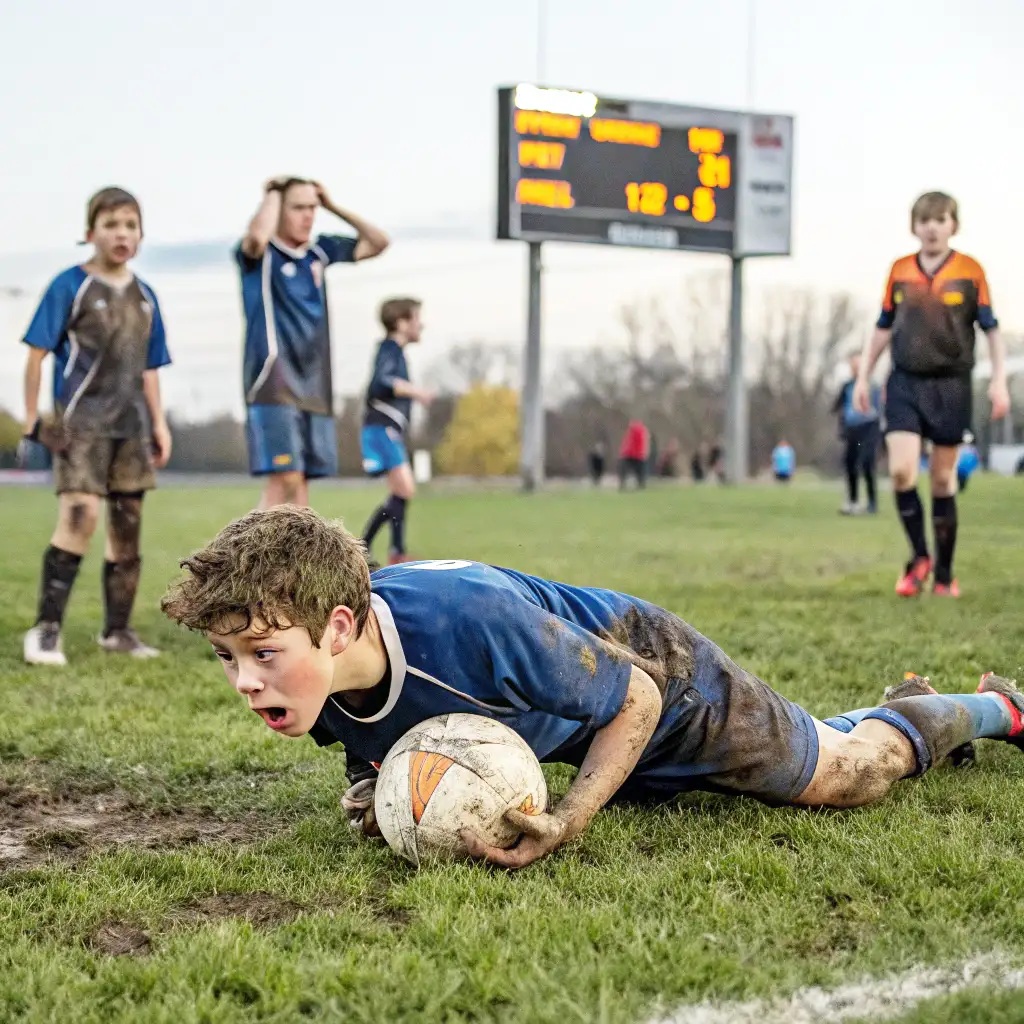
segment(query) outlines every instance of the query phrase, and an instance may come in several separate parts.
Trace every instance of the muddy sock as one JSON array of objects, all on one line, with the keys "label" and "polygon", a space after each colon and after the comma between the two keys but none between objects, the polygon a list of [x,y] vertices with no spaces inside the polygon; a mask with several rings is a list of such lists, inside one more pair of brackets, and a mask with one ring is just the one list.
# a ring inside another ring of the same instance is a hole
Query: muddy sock
[{"label": "muddy sock", "polygon": [[913,558],[928,557],[928,550],[924,522],[924,511],[917,490],[913,489],[896,493],[896,503],[899,515],[910,544]]},{"label": "muddy sock", "polygon": [[108,638],[113,632],[127,629],[139,583],[141,568],[141,557],[130,560],[118,562],[105,561],[103,571],[103,587],[105,611],[105,622],[103,636]]},{"label": "muddy sock", "polygon": [[38,608],[37,624],[43,622],[62,623],[68,599],[80,567],[82,556],[58,548],[51,545],[44,551],[41,585]]},{"label": "muddy sock", "polygon": [[374,511],[365,525],[362,540],[368,551],[369,551],[377,534],[388,519],[387,503],[383,503]]},{"label": "muddy sock", "polygon": [[392,494],[386,505],[391,526],[391,552],[395,554],[405,554],[404,530],[407,500]]},{"label": "muddy sock", "polygon": [[1015,725],[1008,701],[998,693],[970,694],[926,695],[899,698],[880,707],[860,712],[849,712],[840,717],[850,720],[881,720],[894,727],[910,740],[917,757],[917,769],[914,774],[922,774],[958,748],[974,739],[983,738],[1006,738]]},{"label": "muddy sock", "polygon": [[954,496],[941,497],[937,496],[932,499],[932,518],[935,541],[936,555],[935,582],[948,585],[952,579],[952,564],[957,535],[957,513],[956,500]]}]

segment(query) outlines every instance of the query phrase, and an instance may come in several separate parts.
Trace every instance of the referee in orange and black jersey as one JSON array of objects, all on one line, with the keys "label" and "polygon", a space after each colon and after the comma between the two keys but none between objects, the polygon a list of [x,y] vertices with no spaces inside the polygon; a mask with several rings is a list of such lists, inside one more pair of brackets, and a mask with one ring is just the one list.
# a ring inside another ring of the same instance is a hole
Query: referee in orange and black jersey
[{"label": "referee in orange and black jersey", "polygon": [[[933,594],[959,597],[959,586],[951,571],[957,534],[956,473],[958,449],[972,421],[972,370],[974,365],[976,324],[987,334],[992,364],[990,392],[993,420],[1003,417],[1010,407],[1005,374],[1005,353],[984,272],[978,261],[952,249],[948,243],[959,226],[957,203],[951,196],[936,192],[923,194],[913,205],[910,224],[921,243],[920,252],[897,260],[891,269],[876,329],[864,349],[853,404],[865,412],[869,403],[868,379],[885,347],[891,347],[892,369],[885,396],[886,443],[897,508],[911,547],[911,557],[895,586],[900,597],[918,595],[934,569]],[[935,558],[930,555],[925,531],[924,512],[916,487],[923,440],[932,441],[930,467]]]}]

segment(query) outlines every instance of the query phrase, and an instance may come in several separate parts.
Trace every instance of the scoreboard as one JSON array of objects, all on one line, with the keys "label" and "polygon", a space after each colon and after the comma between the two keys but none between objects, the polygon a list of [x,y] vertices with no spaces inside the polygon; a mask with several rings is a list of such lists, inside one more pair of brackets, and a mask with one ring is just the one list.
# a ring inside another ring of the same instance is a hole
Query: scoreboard
[{"label": "scoreboard", "polygon": [[789,252],[792,119],[651,102],[608,99],[592,93],[525,85],[499,89],[498,239],[569,241],[747,255],[780,254]]}]

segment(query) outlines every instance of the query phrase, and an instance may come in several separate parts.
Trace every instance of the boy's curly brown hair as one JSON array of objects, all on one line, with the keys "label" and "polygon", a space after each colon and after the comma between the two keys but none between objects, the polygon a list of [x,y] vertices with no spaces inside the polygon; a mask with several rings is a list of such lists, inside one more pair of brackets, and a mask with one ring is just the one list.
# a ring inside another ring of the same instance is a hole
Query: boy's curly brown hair
[{"label": "boy's curly brown hair", "polygon": [[249,513],[222,529],[210,543],[179,563],[188,574],[171,585],[161,602],[161,611],[174,621],[200,632],[237,633],[252,628],[255,621],[267,632],[299,625],[307,630],[314,646],[319,647],[333,608],[342,604],[353,611],[359,636],[365,626],[370,606],[370,572],[363,543],[347,531],[340,521],[328,521],[311,509],[282,505]]}]

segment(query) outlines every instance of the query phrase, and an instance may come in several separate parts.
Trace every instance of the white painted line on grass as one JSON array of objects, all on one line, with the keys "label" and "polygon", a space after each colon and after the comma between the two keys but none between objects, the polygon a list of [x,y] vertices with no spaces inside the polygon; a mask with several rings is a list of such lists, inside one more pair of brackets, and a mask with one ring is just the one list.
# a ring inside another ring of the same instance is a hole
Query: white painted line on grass
[{"label": "white painted line on grass", "polygon": [[1004,990],[1024,989],[1024,970],[1010,962],[1009,958],[999,954],[987,954],[957,965],[944,968],[916,968],[880,979],[867,977],[831,990],[813,987],[798,990],[787,998],[759,999],[742,1002],[704,1002],[681,1007],[665,1016],[654,1018],[650,1024],[830,1024],[861,1018],[885,1020],[907,1013],[923,1001],[971,989]]}]

